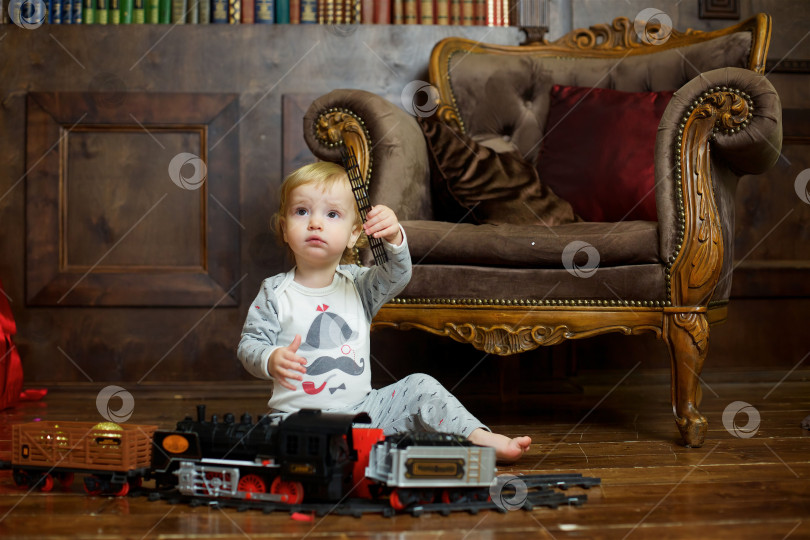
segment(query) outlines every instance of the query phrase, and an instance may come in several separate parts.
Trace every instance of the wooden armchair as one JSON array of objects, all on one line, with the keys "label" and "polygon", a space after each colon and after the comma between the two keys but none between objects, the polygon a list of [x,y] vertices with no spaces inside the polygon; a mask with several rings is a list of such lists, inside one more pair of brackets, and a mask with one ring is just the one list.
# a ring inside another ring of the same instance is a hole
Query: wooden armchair
[{"label": "wooden armchair", "polygon": [[[658,125],[654,156],[654,190],[657,220],[582,222],[552,227],[519,227],[443,222],[434,214],[428,147],[413,110],[407,112],[377,96],[360,90],[336,90],[314,101],[305,117],[305,137],[312,151],[321,159],[338,161],[340,144],[353,147],[365,176],[372,201],[395,208],[407,232],[415,265],[410,286],[376,315],[374,326],[421,330],[447,336],[493,354],[506,355],[609,332],[632,334],[651,332],[668,344],[672,368],[672,403],[677,425],[687,446],[702,446],[708,423],[697,407],[698,379],[708,351],[709,325],[725,320],[733,270],[734,194],[739,176],[765,172],[778,158],[781,146],[781,109],[777,94],[762,74],[771,32],[770,16],[762,14],[735,26],[714,32],[674,31],[660,39],[640,39],[628,18],[572,32],[555,41],[521,46],[493,46],[450,37],[435,46],[429,62],[430,82],[439,95],[436,114],[460,133],[480,141],[506,140],[531,161],[536,158],[538,140],[555,135],[546,124],[549,88],[554,84],[640,92],[675,90]],[[576,240],[583,240],[600,254],[600,264],[579,274],[564,264],[562,252]],[[524,246],[509,250],[507,259],[482,246]],[[531,252],[525,260],[514,260],[515,253]],[[541,256],[528,249],[529,242],[542,251]],[[572,159],[582,159],[572,147]]]}]

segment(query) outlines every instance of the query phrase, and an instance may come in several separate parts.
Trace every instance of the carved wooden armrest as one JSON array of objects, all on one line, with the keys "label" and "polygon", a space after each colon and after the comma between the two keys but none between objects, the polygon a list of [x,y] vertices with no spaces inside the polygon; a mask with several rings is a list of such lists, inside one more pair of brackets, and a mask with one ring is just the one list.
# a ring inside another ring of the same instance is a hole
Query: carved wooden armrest
[{"label": "carved wooden armrest", "polygon": [[666,262],[668,296],[673,306],[706,306],[718,282],[723,262],[723,229],[733,227],[733,219],[718,211],[717,196],[723,196],[729,188],[723,183],[727,178],[767,170],[778,159],[781,148],[781,109],[776,92],[764,76],[748,70],[737,68],[724,68],[701,74],[677,91],[662,119],[656,144],[656,198],[658,202],[662,257]]},{"label": "carved wooden armrest", "polygon": [[[382,203],[396,208],[399,220],[430,218],[430,201],[425,196],[429,182],[429,168],[427,147],[421,130],[414,117],[390,102],[372,93],[360,90],[342,90],[333,91],[317,99],[311,104],[304,117],[304,134],[308,146],[317,157],[324,160],[340,162],[340,145],[345,144],[354,149],[362,175],[367,184],[372,203]],[[422,190],[413,188],[414,184],[422,186]]]}]

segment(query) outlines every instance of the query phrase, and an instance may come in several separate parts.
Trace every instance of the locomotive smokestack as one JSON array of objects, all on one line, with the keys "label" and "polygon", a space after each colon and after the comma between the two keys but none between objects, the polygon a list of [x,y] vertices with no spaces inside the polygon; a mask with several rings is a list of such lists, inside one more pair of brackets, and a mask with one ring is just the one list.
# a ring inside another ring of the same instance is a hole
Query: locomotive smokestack
[{"label": "locomotive smokestack", "polygon": [[198,422],[205,422],[206,405],[202,404],[198,405],[197,406],[197,410]]}]

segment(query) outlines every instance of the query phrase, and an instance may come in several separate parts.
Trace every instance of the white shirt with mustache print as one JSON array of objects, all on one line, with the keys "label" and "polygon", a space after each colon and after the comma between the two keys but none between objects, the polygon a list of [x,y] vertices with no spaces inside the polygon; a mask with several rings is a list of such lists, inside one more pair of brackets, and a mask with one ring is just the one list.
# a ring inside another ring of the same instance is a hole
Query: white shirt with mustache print
[{"label": "white shirt with mustache print", "polygon": [[275,383],[268,405],[273,411],[292,412],[305,407],[326,410],[352,406],[362,401],[371,390],[370,355],[370,322],[382,305],[397,295],[408,283],[411,273],[411,262],[403,230],[403,242],[397,247],[383,241],[390,261],[382,266],[365,268],[354,265],[339,265],[331,285],[323,288],[308,288],[294,282],[295,269],[264,280],[258,295],[249,308],[238,349],[238,356],[248,371],[256,377],[273,380],[267,371],[267,360],[276,348],[289,345],[298,334],[303,340],[296,354],[305,358],[307,372],[301,381],[290,381],[297,389],[293,391]]}]

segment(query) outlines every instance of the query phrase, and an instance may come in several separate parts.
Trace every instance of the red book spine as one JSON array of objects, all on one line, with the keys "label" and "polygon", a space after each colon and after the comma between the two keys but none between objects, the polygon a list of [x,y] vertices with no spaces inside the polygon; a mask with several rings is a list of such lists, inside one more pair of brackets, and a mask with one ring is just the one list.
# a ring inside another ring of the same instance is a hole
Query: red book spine
[{"label": "red book spine", "polygon": [[254,4],[254,0],[241,0],[241,24],[254,24],[255,20]]},{"label": "red book spine", "polygon": [[301,9],[300,0],[290,0],[289,4],[290,4],[289,10],[290,24],[300,24],[301,20]]}]

